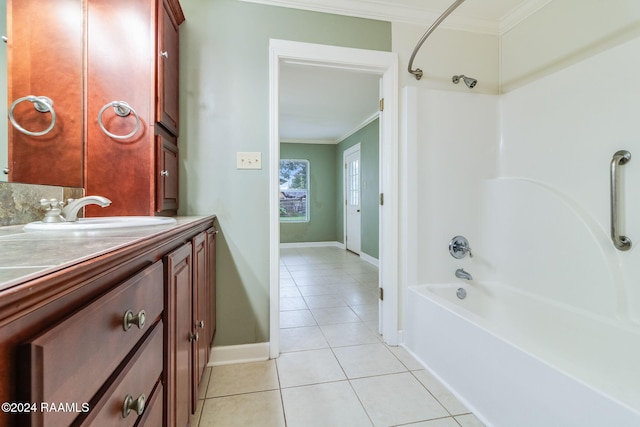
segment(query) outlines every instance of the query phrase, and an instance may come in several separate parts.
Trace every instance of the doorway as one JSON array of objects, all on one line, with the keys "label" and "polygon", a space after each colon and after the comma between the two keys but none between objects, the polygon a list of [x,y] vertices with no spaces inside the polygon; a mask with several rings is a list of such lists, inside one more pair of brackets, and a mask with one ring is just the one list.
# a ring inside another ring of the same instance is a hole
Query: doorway
[{"label": "doorway", "polygon": [[346,249],[354,253],[359,255],[361,250],[361,179],[360,144],[356,144],[344,152],[343,156],[344,172],[344,194],[345,198],[344,233],[344,240]]},{"label": "doorway", "polygon": [[269,202],[270,234],[269,262],[270,302],[270,358],[276,358],[279,354],[280,304],[280,271],[279,170],[280,154],[279,105],[280,65],[287,62],[313,67],[330,67],[377,75],[381,78],[381,96],[384,100],[385,109],[380,114],[380,191],[384,196],[384,205],[380,204],[379,247],[380,267],[379,282],[385,289],[385,299],[379,302],[381,320],[380,331],[386,344],[398,345],[398,217],[398,84],[398,57],[393,53],[278,40],[270,40],[270,133],[269,166],[270,184]]}]

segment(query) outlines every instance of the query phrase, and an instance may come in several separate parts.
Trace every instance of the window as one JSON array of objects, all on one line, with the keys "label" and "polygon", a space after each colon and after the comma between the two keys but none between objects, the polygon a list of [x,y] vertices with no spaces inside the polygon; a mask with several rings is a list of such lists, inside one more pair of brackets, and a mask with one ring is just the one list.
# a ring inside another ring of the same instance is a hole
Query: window
[{"label": "window", "polygon": [[309,222],[309,160],[298,160],[284,159],[280,161],[280,218],[281,222]]}]

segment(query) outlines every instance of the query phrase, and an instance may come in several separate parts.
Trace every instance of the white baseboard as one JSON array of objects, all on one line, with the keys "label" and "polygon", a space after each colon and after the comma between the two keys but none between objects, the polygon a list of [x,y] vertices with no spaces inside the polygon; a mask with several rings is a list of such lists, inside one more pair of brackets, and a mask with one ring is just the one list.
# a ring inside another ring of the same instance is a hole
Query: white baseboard
[{"label": "white baseboard", "polygon": [[248,344],[242,345],[220,346],[212,347],[208,366],[216,366],[232,364],[253,362],[260,361],[264,361],[269,359],[269,345],[268,341],[263,343]]},{"label": "white baseboard", "polygon": [[379,268],[379,260],[363,252],[360,253],[360,258],[364,261],[365,261]]},{"label": "white baseboard", "polygon": [[296,248],[317,247],[337,247],[343,249],[345,248],[345,244],[337,241],[325,241],[321,242],[302,242],[284,243],[280,243],[280,248]]}]

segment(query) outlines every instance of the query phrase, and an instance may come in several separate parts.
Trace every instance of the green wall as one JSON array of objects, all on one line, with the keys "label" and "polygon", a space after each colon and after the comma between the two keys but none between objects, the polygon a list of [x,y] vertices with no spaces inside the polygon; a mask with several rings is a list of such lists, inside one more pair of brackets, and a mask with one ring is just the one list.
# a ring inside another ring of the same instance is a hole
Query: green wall
[{"label": "green wall", "polygon": [[[216,346],[267,342],[269,338],[269,168],[278,166],[269,164],[269,38],[387,51],[391,51],[391,23],[228,0],[181,0],[186,19],[180,30],[180,203],[180,215],[217,214],[220,230],[218,245],[218,295]],[[240,151],[262,152],[263,170],[236,170],[236,154]]]},{"label": "green wall", "polygon": [[[361,251],[377,259],[379,258],[379,120],[377,119],[338,144],[336,159],[338,177],[336,191],[339,200],[344,200],[343,177],[344,173],[343,162],[343,152],[357,143],[361,143],[361,184],[362,188],[361,203]],[[344,213],[344,203],[337,203],[336,209],[337,225],[337,236],[339,241],[343,243],[344,227],[343,217]]]},{"label": "green wall", "polygon": [[281,159],[303,159],[309,161],[310,180],[309,203],[309,222],[291,223],[281,222],[280,227],[280,243],[309,242],[336,241],[336,207],[337,201],[335,192],[337,179],[335,166],[336,146],[331,144],[305,144],[281,143]]}]

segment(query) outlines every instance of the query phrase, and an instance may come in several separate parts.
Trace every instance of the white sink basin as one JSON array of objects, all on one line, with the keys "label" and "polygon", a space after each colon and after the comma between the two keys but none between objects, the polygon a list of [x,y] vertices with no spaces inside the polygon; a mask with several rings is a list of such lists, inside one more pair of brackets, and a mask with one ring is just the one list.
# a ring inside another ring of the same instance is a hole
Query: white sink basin
[{"label": "white sink basin", "polygon": [[136,216],[116,216],[112,217],[82,218],[75,222],[47,223],[40,221],[28,223],[24,226],[24,230],[29,231],[58,231],[71,230],[75,231],[84,230],[103,230],[138,227],[145,227],[163,225],[174,225],[177,223],[175,219],[170,217]]}]

